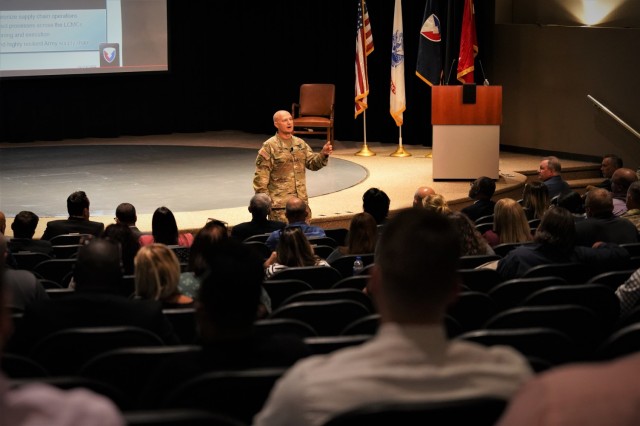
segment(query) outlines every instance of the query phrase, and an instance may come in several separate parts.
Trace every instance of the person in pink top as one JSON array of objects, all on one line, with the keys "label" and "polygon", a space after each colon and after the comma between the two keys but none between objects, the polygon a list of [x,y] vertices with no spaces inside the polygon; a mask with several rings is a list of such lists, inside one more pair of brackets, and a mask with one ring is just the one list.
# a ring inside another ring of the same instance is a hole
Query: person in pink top
[{"label": "person in pink top", "polygon": [[139,240],[142,247],[154,243],[161,243],[170,246],[177,246],[190,247],[193,242],[194,236],[190,233],[179,233],[175,216],[169,208],[163,206],[156,209],[152,218],[152,235],[142,235]]}]

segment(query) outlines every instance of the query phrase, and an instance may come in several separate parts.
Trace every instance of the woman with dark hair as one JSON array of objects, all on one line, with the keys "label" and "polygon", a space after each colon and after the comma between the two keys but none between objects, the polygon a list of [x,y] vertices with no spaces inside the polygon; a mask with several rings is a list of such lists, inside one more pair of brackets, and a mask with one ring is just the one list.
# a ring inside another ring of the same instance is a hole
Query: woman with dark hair
[{"label": "woman with dark hair", "polygon": [[156,209],[152,217],[152,235],[142,235],[139,241],[142,246],[154,243],[161,243],[170,246],[177,246],[190,247],[193,241],[193,235],[190,233],[179,233],[175,216],[169,208],[163,206]]},{"label": "woman with dark hair", "polygon": [[369,188],[363,195],[363,211],[372,215],[378,225],[382,225],[387,220],[390,204],[390,199],[385,192],[377,188]]},{"label": "woman with dark hair", "polygon": [[325,260],[314,254],[312,246],[300,227],[290,226],[281,230],[281,234],[276,250],[265,263],[265,275],[266,279],[270,278],[277,272],[289,267],[312,266],[330,266]]},{"label": "woman with dark hair", "polygon": [[503,280],[521,277],[532,267],[544,264],[578,262],[591,267],[596,266],[614,268],[622,266],[628,261],[629,255],[627,251],[615,244],[598,242],[592,247],[575,246],[576,233],[573,216],[567,209],[553,205],[545,213],[536,231],[533,243],[517,247],[509,252],[504,258],[498,261],[497,270]]},{"label": "woman with dark hair", "polygon": [[347,245],[337,247],[326,259],[328,263],[345,255],[356,254],[363,254],[374,253],[378,235],[377,225],[373,216],[366,212],[362,212],[354,215],[351,220],[348,234],[347,235]]}]

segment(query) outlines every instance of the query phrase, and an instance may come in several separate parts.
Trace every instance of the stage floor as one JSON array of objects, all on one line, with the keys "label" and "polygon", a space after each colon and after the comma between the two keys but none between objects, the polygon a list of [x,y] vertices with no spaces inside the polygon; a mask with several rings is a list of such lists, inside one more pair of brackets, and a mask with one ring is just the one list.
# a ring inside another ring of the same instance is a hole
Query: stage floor
[{"label": "stage floor", "polygon": [[[113,224],[115,208],[120,202],[130,202],[138,208],[139,228],[150,231],[152,212],[159,206],[167,206],[175,213],[180,229],[196,230],[212,217],[234,224],[251,219],[246,207],[252,194],[252,183],[255,157],[260,146],[269,136],[232,131],[191,134],[181,134],[9,144],[0,144],[0,208],[7,216],[7,235],[11,236],[10,224],[14,215],[21,210],[30,210],[42,217],[35,238],[41,236],[48,220],[66,216],[66,198],[74,190],[85,190],[90,198],[92,219]],[[431,186],[451,203],[461,205],[467,203],[468,181],[433,181],[431,151],[428,147],[404,145],[410,157],[392,157],[398,146],[369,142],[366,146],[377,155],[368,157],[354,155],[364,146],[362,142],[334,141],[334,152],[329,166],[317,172],[306,172],[314,221],[323,226],[344,226],[352,214],[362,211],[362,194],[373,186],[385,191],[391,199],[391,210],[411,206],[414,190],[421,185]],[[522,186],[527,177],[520,172],[536,170],[541,159],[536,156],[501,152],[499,161],[500,177],[496,183],[499,192]],[[317,152],[324,142],[321,138],[305,138]],[[592,165],[584,162],[563,160],[563,168]]]}]

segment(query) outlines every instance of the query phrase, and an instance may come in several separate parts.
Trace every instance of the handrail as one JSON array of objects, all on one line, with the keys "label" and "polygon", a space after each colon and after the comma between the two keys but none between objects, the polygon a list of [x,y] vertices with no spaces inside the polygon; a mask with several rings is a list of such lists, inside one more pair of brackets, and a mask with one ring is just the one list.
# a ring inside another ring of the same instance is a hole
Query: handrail
[{"label": "handrail", "polygon": [[634,129],[628,124],[607,108],[605,106],[590,95],[587,95],[587,98],[592,101],[595,105],[601,109],[634,135],[640,139],[640,133]]}]

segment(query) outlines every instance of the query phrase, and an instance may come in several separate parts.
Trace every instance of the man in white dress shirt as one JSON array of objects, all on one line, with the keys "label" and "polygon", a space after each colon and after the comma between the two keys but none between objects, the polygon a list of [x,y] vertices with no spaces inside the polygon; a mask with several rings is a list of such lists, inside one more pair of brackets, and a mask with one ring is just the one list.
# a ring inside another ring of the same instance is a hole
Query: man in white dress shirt
[{"label": "man in white dress shirt", "polygon": [[457,270],[460,246],[454,229],[445,216],[423,209],[408,208],[397,213],[388,223],[377,246],[374,269],[368,287],[380,314],[381,325],[375,337],[366,343],[324,355],[314,356],[299,361],[277,382],[262,410],[254,419],[254,426],[304,425],[309,426],[321,425],[339,413],[378,402],[398,402],[437,401],[486,396],[509,399],[533,373],[525,358],[513,349],[500,346],[487,347],[464,341],[448,341],[443,323],[447,306],[454,301],[458,292]]}]

